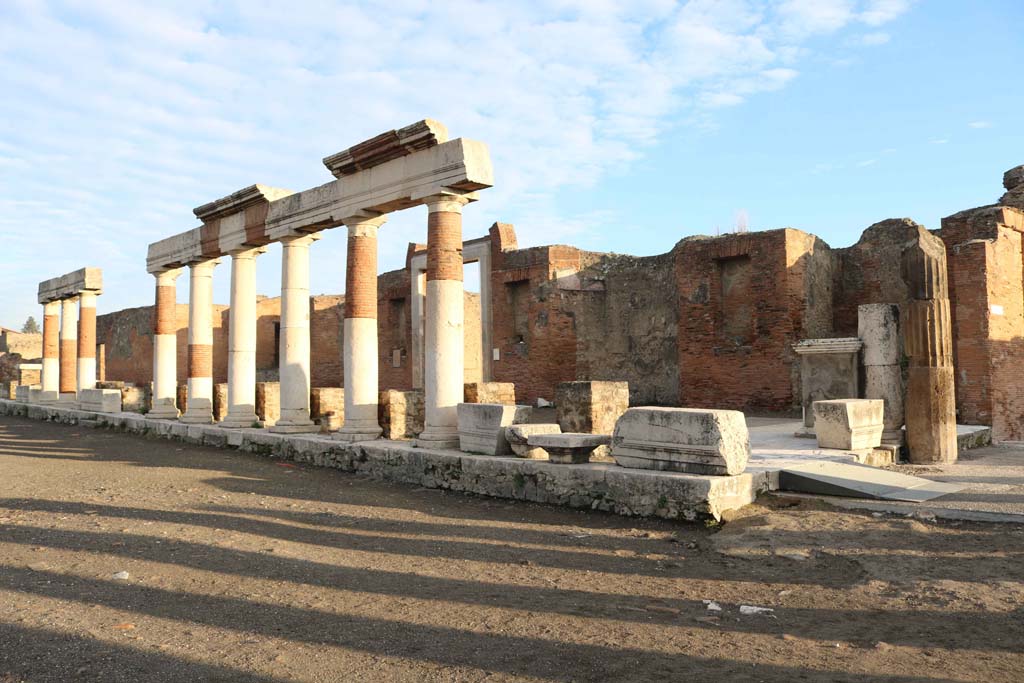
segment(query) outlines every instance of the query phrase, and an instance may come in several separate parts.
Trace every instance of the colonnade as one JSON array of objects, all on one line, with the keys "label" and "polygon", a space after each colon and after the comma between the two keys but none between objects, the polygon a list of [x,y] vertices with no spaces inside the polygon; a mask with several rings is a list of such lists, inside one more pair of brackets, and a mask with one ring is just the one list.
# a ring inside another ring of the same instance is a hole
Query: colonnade
[{"label": "colonnade", "polygon": [[[43,308],[43,323],[41,387],[40,402],[53,403],[58,401],[74,403],[82,390],[95,388],[97,380],[96,345],[96,297],[100,291],[92,289],[70,290],[65,287],[59,292],[45,298],[41,296]],[[49,293],[55,280],[41,284],[41,292],[45,289]]]},{"label": "colonnade", "polygon": [[[418,439],[426,447],[455,447],[458,442],[456,407],[463,395],[463,351],[462,208],[470,199],[453,193],[423,199],[428,209],[428,251],[425,334],[425,429]],[[377,233],[387,215],[360,214],[340,221],[348,230],[344,328],[345,417],[336,438],[351,441],[375,439],[382,433],[378,418]],[[181,420],[205,424],[213,421],[212,400],[212,276],[218,257],[152,273],[156,279],[152,417],[177,418],[176,281],[186,266],[190,272],[187,398],[187,409]],[[282,248],[282,269],[280,359],[280,419],[270,430],[282,432],[310,432],[318,430],[310,418],[310,376],[309,248],[320,236],[315,233],[279,238]],[[243,428],[255,425],[257,295],[255,282],[257,257],[266,251],[265,247],[230,250],[231,276],[228,345],[228,405],[223,427]]]}]

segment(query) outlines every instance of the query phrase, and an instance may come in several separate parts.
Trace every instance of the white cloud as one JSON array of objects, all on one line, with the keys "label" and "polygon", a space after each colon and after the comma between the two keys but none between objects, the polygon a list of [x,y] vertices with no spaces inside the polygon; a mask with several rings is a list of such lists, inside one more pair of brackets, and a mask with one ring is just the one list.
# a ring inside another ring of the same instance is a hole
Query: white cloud
[{"label": "white cloud", "polygon": [[983,129],[992,127],[992,123],[988,121],[982,120],[974,121],[968,123],[969,128],[979,129]]},{"label": "white cloud", "polygon": [[929,144],[938,145],[946,144],[950,141],[945,138],[934,138],[929,140]]},{"label": "white cloud", "polygon": [[876,159],[867,159],[857,163],[856,166],[862,168],[871,166],[876,164],[879,161]]},{"label": "white cloud", "polygon": [[892,40],[890,34],[882,32],[872,32],[857,37],[852,40],[850,44],[857,45],[866,46],[868,47],[881,45],[889,43]]},{"label": "white cloud", "polygon": [[[520,234],[543,242],[567,239],[587,221],[599,224],[606,214],[560,215],[557,196],[566,187],[587,187],[635,162],[670,127],[707,119],[713,111],[786,86],[812,51],[810,39],[865,24],[879,26],[905,11],[906,3],[789,0],[773,6],[750,0],[637,0],[556,0],[517,3],[429,2],[425,0],[308,1],[294,4],[177,0],[173,5],[125,0],[9,0],[0,9],[0,233],[19,232],[18,249],[4,245],[1,270],[15,286],[0,308],[0,323],[34,312],[32,284],[89,263],[104,267],[111,284],[103,298],[106,309],[149,303],[150,293],[142,262],[148,242],[196,225],[191,208],[256,181],[299,190],[331,179],[318,159],[379,132],[429,116],[445,121],[452,133],[484,140],[491,146],[498,185],[467,211],[467,232],[475,234],[498,216],[518,221]],[[381,267],[398,267],[409,239],[423,240],[425,216],[409,211],[388,222],[388,240],[382,240]],[[315,248],[334,270],[315,270],[313,290],[340,291],[344,238],[328,235]],[[276,292],[275,267],[269,255],[260,260],[261,290]]]}]

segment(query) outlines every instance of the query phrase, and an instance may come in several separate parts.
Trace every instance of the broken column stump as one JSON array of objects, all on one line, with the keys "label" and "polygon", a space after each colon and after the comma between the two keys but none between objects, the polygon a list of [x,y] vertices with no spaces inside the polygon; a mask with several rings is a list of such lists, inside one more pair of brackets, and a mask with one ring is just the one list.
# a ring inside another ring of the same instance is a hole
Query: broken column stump
[{"label": "broken column stump", "polygon": [[903,426],[905,419],[904,409],[905,391],[902,368],[903,347],[900,326],[900,312],[898,304],[878,303],[858,306],[858,335],[863,342],[862,359],[864,370],[864,380],[863,397],[867,399],[879,399],[884,401],[882,444],[900,447],[904,444]]},{"label": "broken column stump", "polygon": [[907,438],[910,462],[920,464],[955,461],[957,457],[956,421],[951,327],[945,246],[941,239],[931,234],[922,226],[917,226],[917,235],[904,247],[901,263],[902,277],[907,285],[910,298],[904,310],[904,343],[909,362],[905,407]]}]

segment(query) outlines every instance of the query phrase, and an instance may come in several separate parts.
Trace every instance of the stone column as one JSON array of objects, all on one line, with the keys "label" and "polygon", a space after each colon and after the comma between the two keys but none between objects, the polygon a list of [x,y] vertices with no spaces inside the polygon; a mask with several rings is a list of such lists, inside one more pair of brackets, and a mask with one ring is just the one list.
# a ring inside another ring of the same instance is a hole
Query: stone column
[{"label": "stone column", "polygon": [[154,274],[156,281],[156,293],[153,314],[153,382],[151,407],[148,417],[167,419],[176,419],[179,414],[176,404],[177,374],[177,357],[176,336],[177,332],[176,311],[176,280],[181,273],[181,269],[171,269]]},{"label": "stone column", "polygon": [[239,428],[253,427],[259,420],[255,410],[257,305],[255,275],[255,258],[265,251],[264,247],[231,252],[232,262],[229,325],[228,382],[228,410],[225,418],[221,423],[222,427]]},{"label": "stone column", "polygon": [[77,360],[77,388],[78,392],[88,389],[95,389],[97,380],[96,361],[96,293],[92,291],[82,291],[79,298],[78,337]]},{"label": "stone column", "polygon": [[78,317],[78,296],[61,299],[60,356],[59,400],[73,402],[77,400],[77,339]]},{"label": "stone column", "polygon": [[54,301],[44,304],[42,364],[41,373],[41,402],[52,402],[57,400],[59,393],[59,370],[60,366],[59,353],[59,333],[60,301]]},{"label": "stone column", "polygon": [[280,416],[270,431],[287,433],[314,432],[319,429],[310,418],[311,367],[310,354],[309,246],[320,237],[316,234],[282,239],[282,281],[279,352]]},{"label": "stone column", "polygon": [[903,426],[905,417],[904,403],[905,391],[901,365],[903,347],[900,329],[900,307],[895,304],[880,303],[861,305],[858,309],[858,335],[862,341],[863,363],[865,372],[864,399],[884,399],[884,408],[882,444],[900,447],[904,444]]},{"label": "stone column", "polygon": [[212,311],[213,305],[213,270],[221,261],[215,259],[190,265],[187,396],[186,411],[181,417],[181,421],[189,423],[208,424],[213,421],[213,369],[212,365],[213,343]]},{"label": "stone column", "polygon": [[918,464],[956,461],[957,445],[951,325],[945,247],[941,239],[918,225],[916,237],[904,248],[902,255],[902,276],[908,287],[910,299],[905,309],[904,338],[906,352],[910,359],[905,405],[907,438],[910,462]]},{"label": "stone column", "polygon": [[379,226],[385,222],[386,216],[369,218],[354,217],[344,221],[349,230],[346,275],[343,366],[344,364],[345,403],[344,424],[334,437],[347,441],[364,441],[378,438],[382,432],[378,417],[378,377],[377,280],[377,235]]},{"label": "stone column", "polygon": [[463,401],[464,345],[464,307],[462,241],[462,207],[469,200],[458,196],[436,196],[428,200],[428,246],[426,284],[424,385],[425,393],[425,419],[424,430],[417,439],[417,446],[440,448],[457,448],[459,443],[457,425],[457,404]]}]

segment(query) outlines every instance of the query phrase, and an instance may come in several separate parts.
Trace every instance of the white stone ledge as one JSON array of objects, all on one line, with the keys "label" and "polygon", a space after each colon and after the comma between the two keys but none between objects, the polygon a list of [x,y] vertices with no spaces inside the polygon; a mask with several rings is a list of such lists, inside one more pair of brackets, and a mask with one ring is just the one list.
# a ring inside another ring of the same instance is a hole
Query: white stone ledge
[{"label": "white stone ledge", "polygon": [[724,512],[751,504],[759,493],[778,486],[771,472],[756,471],[734,476],[715,476],[628,469],[606,463],[567,465],[520,458],[473,455],[457,451],[415,448],[411,442],[380,440],[347,444],[324,435],[275,434],[261,429],[226,429],[213,425],[197,425],[151,418],[135,413],[102,413],[30,404],[0,398],[0,415],[12,415],[72,424],[89,424],[157,438],[169,438],[206,446],[235,448],[257,454],[368,475],[382,480],[448,490],[628,515],[691,519],[708,516],[719,520]]}]

